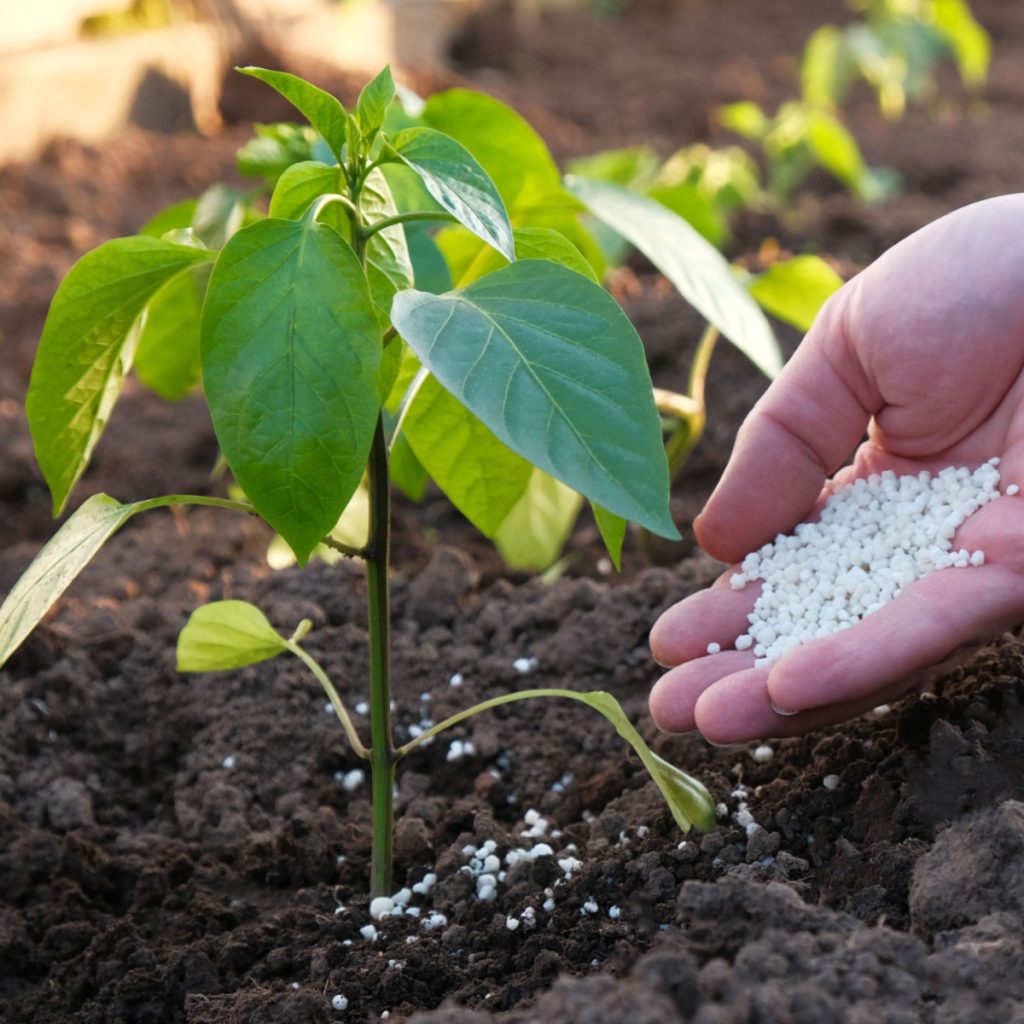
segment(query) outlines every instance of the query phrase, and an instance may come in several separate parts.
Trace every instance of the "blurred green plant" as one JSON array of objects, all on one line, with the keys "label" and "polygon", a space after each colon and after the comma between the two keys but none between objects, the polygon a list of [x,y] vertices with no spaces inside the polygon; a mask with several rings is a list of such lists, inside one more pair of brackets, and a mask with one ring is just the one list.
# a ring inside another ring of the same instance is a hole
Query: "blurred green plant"
[{"label": "blurred green plant", "polygon": [[856,140],[841,120],[840,109],[856,82],[862,80],[875,90],[882,113],[892,121],[903,117],[908,100],[924,99],[936,92],[935,71],[944,60],[954,61],[967,88],[976,92],[986,80],[990,57],[990,37],[974,18],[966,0],[851,0],[851,6],[864,13],[864,19],[841,29],[833,25],[822,26],[809,37],[801,60],[801,98],[786,101],[771,116],[755,102],[741,101],[719,109],[720,123],[759,146],[766,171],[766,189],[777,207],[783,207],[815,167],[824,169],[862,201],[873,202],[887,197],[899,189],[899,176],[889,169],[868,167]]}]

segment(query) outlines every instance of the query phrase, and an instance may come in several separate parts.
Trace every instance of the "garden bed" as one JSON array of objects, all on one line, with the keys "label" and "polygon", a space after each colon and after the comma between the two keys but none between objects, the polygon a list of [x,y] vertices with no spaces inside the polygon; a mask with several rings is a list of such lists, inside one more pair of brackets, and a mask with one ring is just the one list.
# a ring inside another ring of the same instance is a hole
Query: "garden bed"
[{"label": "garden bed", "polygon": [[[371,921],[367,905],[369,792],[320,693],[298,664],[274,663],[216,676],[183,676],[174,671],[174,638],[195,605],[225,597],[253,600],[286,632],[305,616],[316,626],[308,641],[352,707],[365,696],[366,618],[362,574],[354,564],[270,573],[262,559],[269,536],[257,521],[209,509],[141,516],[116,537],[0,676],[0,1019],[29,1022],[230,1022],[367,1020],[508,1021],[1008,1021],[1024,995],[1024,775],[1024,644],[1008,634],[938,680],[933,692],[806,738],[749,747],[711,748],[697,737],[659,737],[644,710],[657,671],[645,643],[658,612],[713,579],[718,566],[694,550],[687,526],[722,468],[738,423],[765,384],[741,356],[721,346],[711,367],[709,430],[675,490],[673,510],[685,541],[646,552],[632,544],[623,578],[601,577],[596,530],[584,523],[572,540],[570,576],[550,585],[506,575],[480,538],[440,499],[398,509],[395,582],[395,702],[399,731],[509,690],[540,686],[612,690],[661,755],[702,778],[725,807],[716,833],[681,837],[646,774],[603,720],[569,702],[521,703],[476,718],[451,735],[473,746],[455,760],[447,736],[409,758],[399,779],[396,879],[403,885],[437,874],[431,891],[411,897],[422,913]],[[731,43],[701,2],[600,24],[568,13],[558,32],[537,32],[514,64],[500,66],[502,24],[488,23],[464,50],[464,72],[525,109],[562,155],[653,137],[664,147],[707,136],[709,107],[741,96],[777,100],[793,80],[790,56],[818,18],[842,16],[841,5],[779,4],[777,23],[755,32],[741,16],[762,6],[736,0]],[[52,290],[75,257],[107,236],[130,231],[159,207],[227,175],[241,127],[212,142],[129,133],[100,153],[72,144],[54,146],[37,165],[0,170],[0,313],[4,335],[0,347],[0,594],[6,590],[52,530],[47,497],[34,464],[21,406],[35,340]],[[854,121],[870,158],[905,174],[907,194],[867,210],[820,182],[800,204],[801,230],[760,221],[743,224],[734,254],[753,262],[765,233],[796,249],[806,237],[850,273],[907,231],[951,208],[1024,182],[1024,22],[1008,6],[988,0],[974,9],[995,35],[996,60],[985,110],[915,113],[896,128],[881,123],[865,98]],[[216,446],[201,401],[168,406],[129,386],[78,494],[102,490],[126,500],[173,491],[207,491]],[[680,386],[701,324],[663,282],[638,264],[614,286],[647,345],[656,383]],[[467,865],[489,840],[498,854],[547,842],[553,853],[511,866],[493,901],[478,901]],[[609,82],[630,80],[628,129],[587,104],[601,94],[582,55],[607,51]],[[548,39],[573,41],[556,62]]]}]

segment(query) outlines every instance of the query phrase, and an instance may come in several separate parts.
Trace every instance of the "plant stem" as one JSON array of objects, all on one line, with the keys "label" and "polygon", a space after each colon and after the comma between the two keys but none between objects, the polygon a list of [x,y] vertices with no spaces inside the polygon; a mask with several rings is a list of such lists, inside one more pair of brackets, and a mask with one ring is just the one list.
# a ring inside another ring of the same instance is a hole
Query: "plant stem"
[{"label": "plant stem", "polygon": [[390,704],[390,621],[388,569],[389,565],[390,509],[388,457],[382,418],[378,420],[369,462],[370,532],[366,561],[369,635],[372,819],[371,895],[391,895],[394,830],[393,791],[396,759],[393,741]]},{"label": "plant stem", "polygon": [[457,220],[453,215],[444,211],[418,211],[399,214],[379,220],[364,228],[362,232],[363,239],[367,239],[378,232],[394,225],[417,221],[446,221],[453,222]]},{"label": "plant stem", "polygon": [[709,323],[701,337],[690,368],[688,394],[694,410],[688,415],[682,416],[666,442],[666,454],[668,459],[670,479],[675,479],[702,435],[706,422],[705,387],[710,361],[719,336],[718,329]]}]

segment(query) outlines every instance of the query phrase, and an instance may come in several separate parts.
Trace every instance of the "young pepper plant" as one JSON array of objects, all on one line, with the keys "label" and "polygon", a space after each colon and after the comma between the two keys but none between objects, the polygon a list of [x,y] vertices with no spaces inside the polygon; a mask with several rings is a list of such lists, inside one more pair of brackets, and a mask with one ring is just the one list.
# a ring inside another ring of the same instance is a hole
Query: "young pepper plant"
[{"label": "young pepper plant", "polygon": [[[586,274],[549,258],[517,258],[515,235],[500,193],[480,163],[452,136],[431,127],[382,130],[395,88],[387,68],[364,88],[352,113],[334,97],[294,75],[256,68],[243,68],[291,101],[321,137],[334,162],[303,161],[279,175],[266,218],[205,241],[189,230],[111,240],[82,258],[59,288],[45,325],[25,404],[38,458],[59,515],[65,508],[107,421],[144,332],[173,308],[155,301],[168,286],[202,269],[209,274],[198,327],[203,385],[221,452],[245,497],[169,495],[125,505],[102,493],[84,502],[37,557],[0,608],[1,665],[106,540],[133,514],[159,507],[202,504],[257,514],[284,538],[302,565],[321,542],[365,561],[370,653],[370,742],[363,743],[333,683],[300,644],[310,625],[303,621],[289,638],[278,636],[258,609],[241,602],[220,602],[196,610],[179,639],[179,665],[190,672],[230,668],[289,652],[305,662],[327,693],[355,752],[370,761],[372,780],[372,891],[384,895],[392,889],[393,785],[397,760],[435,734],[478,711],[531,696],[560,696],[584,702],[604,715],[638,752],[682,828],[714,825],[713,801],[702,785],[653,755],[610,694],[550,690],[511,693],[470,708],[396,749],[390,713],[390,460],[412,401],[422,388],[434,387],[469,411],[517,457],[586,496],[609,522],[630,520],[665,537],[679,536],[668,512],[668,472],[651,384],[639,338],[616,302]],[[459,288],[439,295],[415,289],[403,226],[421,221],[455,222],[503,256],[504,265]],[[358,548],[335,540],[330,532],[365,477],[369,500],[369,536]],[[415,174],[433,201],[431,208],[397,211],[382,167],[399,166]],[[408,350],[420,366],[397,404],[389,403]],[[565,255],[560,243],[534,237],[536,254]]]}]

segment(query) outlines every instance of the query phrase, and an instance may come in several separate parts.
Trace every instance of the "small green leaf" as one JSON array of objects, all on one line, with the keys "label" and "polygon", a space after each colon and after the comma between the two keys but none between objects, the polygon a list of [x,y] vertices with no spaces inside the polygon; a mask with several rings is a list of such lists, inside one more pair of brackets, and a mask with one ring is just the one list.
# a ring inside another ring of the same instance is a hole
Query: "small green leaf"
[{"label": "small green leaf", "polygon": [[177,670],[183,672],[206,672],[239,668],[270,659],[289,650],[287,641],[276,632],[260,610],[248,602],[237,600],[225,600],[201,606],[193,612],[179,636],[177,646]]},{"label": "small green leaf", "polygon": [[500,194],[482,167],[466,148],[451,138],[431,128],[412,128],[399,133],[391,142],[398,158],[419,175],[428,191],[436,201],[465,227],[511,260],[515,258],[511,224]]},{"label": "small green leaf", "polygon": [[771,327],[762,312],[736,279],[729,265],[718,251],[685,221],[655,201],[610,184],[571,178],[568,185],[598,217],[639,249],[671,282],[694,307],[768,376],[772,377],[781,369],[782,357]]},{"label": "small green leaf", "polygon": [[0,668],[7,661],[106,541],[139,507],[134,504],[124,505],[103,493],[91,496],[68,519],[42,549],[8,594],[0,608]]},{"label": "small green leaf", "polygon": [[668,476],[660,428],[642,344],[629,320],[608,293],[583,275],[544,260],[522,260],[497,271],[463,289],[440,296],[414,291],[399,292],[391,311],[396,329],[443,386],[480,418],[503,442],[527,460],[612,511],[670,538],[679,537],[668,511]]},{"label": "small green leaf", "polygon": [[146,307],[145,318],[134,359],[134,368],[139,380],[166,401],[178,401],[192,391],[200,381],[199,334],[202,304],[211,269],[208,264],[203,264],[175,277],[160,289]]},{"label": "small green leaf", "polygon": [[461,513],[486,536],[492,537],[526,489],[533,470],[531,465],[497,439],[489,429],[430,376],[421,385],[405,417],[402,429],[420,463]]},{"label": "small green leaf", "polygon": [[237,69],[268,84],[295,106],[327,142],[335,156],[340,162],[345,139],[346,113],[341,103],[332,95],[301,78],[286,72],[269,70],[251,66]]},{"label": "small green leaf", "polygon": [[801,63],[801,75],[803,99],[811,104],[828,108],[841,101],[849,84],[842,57],[842,33],[835,25],[823,25],[813,32],[805,46]]},{"label": "small green leaf", "polygon": [[291,165],[280,176],[272,194],[268,212],[270,217],[297,220],[304,214],[315,199],[324,194],[338,192],[339,168],[318,161],[310,160]]},{"label": "small green leaf", "polygon": [[413,229],[406,231],[407,242],[414,275],[414,286],[419,290],[439,294],[452,289],[453,283],[450,271],[444,256],[433,237],[424,231]]},{"label": "small green leaf", "polygon": [[953,50],[962,78],[966,85],[976,88],[982,85],[987,77],[991,53],[991,37],[974,17],[967,0],[930,0],[928,7],[931,21]]},{"label": "small green leaf", "polygon": [[541,470],[534,469],[525,492],[499,527],[494,537],[495,544],[505,563],[512,569],[530,572],[541,572],[553,564],[560,554],[571,532],[582,505],[582,499],[577,492]]},{"label": "small green leaf", "polygon": [[627,527],[627,521],[621,517],[617,516],[598,505],[591,503],[595,521],[609,556],[616,570],[621,572],[621,555]]},{"label": "small green leaf", "polygon": [[142,226],[137,234],[161,238],[168,232],[186,229],[192,226],[193,217],[198,203],[197,199],[188,199],[172,205],[159,212]]},{"label": "small green leaf", "polygon": [[716,827],[715,803],[711,795],[700,782],[653,753],[626,715],[618,701],[609,693],[602,691],[592,691],[579,696],[584,703],[601,713],[613,724],[620,736],[632,746],[664,797],[676,822],[683,831],[688,831],[692,825],[707,833]]},{"label": "small green leaf", "polygon": [[856,141],[848,129],[833,116],[822,111],[814,111],[808,125],[808,142],[815,157],[823,167],[862,199],[869,200],[876,198],[872,193],[871,182],[868,170]]},{"label": "small green leaf", "polygon": [[772,264],[768,271],[752,279],[748,284],[748,290],[765,310],[805,332],[809,329],[821,306],[844,282],[828,263],[816,256],[805,255]]},{"label": "small green leaf", "polygon": [[262,516],[289,541],[301,564],[338,519],[362,478],[379,410],[380,335],[362,268],[350,247],[332,228],[321,224],[268,218],[240,231],[225,247],[213,272],[203,313],[201,343],[204,384],[218,441],[236,479]]},{"label": "small green leaf", "polygon": [[223,185],[217,184],[206,190],[197,202],[191,226],[196,236],[210,249],[221,249],[226,243],[245,223],[246,211],[245,194],[229,188]]},{"label": "small green leaf", "polygon": [[754,102],[742,101],[719,108],[717,112],[718,117],[723,126],[749,139],[756,141],[762,138],[768,128],[768,121],[761,107]]},{"label": "small green leaf", "polygon": [[[275,124],[254,126],[255,137],[239,149],[236,155],[236,163],[239,173],[248,177],[262,177],[269,185],[274,185],[282,173],[293,164],[314,159],[314,146],[320,139],[310,126],[290,123]],[[330,151],[324,143],[324,149]]]},{"label": "small green leaf", "polygon": [[39,464],[53,496],[55,514],[60,514],[103,431],[132,362],[139,331],[133,329],[143,308],[169,280],[189,266],[211,259],[212,254],[196,248],[178,245],[144,236],[110,240],[84,256],[71,269],[54,298],[43,331],[26,400],[26,410]]},{"label": "small green leaf", "polygon": [[360,130],[370,140],[382,126],[388,109],[395,97],[395,86],[390,67],[387,66],[365,86],[358,97],[357,108]]}]

